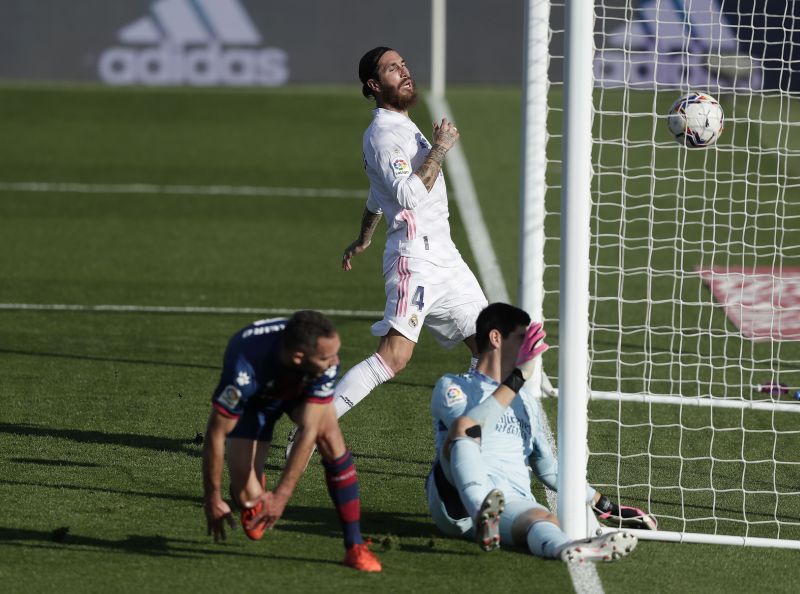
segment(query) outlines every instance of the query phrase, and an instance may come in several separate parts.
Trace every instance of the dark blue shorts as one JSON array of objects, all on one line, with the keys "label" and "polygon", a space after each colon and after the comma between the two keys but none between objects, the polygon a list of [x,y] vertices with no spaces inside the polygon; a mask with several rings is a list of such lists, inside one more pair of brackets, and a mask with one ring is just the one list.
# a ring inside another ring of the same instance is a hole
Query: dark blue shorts
[{"label": "dark blue shorts", "polygon": [[272,442],[274,426],[284,413],[289,413],[304,401],[295,400],[291,401],[274,399],[258,406],[252,406],[253,402],[247,407],[234,428],[228,436],[230,438],[240,438],[263,442]]}]

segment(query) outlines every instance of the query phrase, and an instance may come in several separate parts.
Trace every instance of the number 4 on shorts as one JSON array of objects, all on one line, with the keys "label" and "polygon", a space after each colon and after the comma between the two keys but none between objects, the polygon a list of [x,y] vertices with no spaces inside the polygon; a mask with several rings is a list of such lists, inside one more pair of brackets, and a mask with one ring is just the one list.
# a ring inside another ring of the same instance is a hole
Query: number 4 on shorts
[{"label": "number 4 on shorts", "polygon": [[418,309],[418,311],[422,311],[424,307],[424,286],[417,286],[411,302],[413,306],[414,304]]}]

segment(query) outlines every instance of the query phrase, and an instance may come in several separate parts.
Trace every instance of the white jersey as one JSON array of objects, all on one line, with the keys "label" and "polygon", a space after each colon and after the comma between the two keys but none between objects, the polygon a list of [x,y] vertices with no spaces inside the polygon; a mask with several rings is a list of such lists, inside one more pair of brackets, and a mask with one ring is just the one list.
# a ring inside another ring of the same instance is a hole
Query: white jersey
[{"label": "white jersey", "polygon": [[385,274],[402,257],[420,259],[441,267],[452,267],[461,263],[461,256],[450,236],[448,203],[444,176],[440,173],[430,192],[414,173],[428,156],[432,146],[409,117],[393,111],[378,108],[373,111],[374,119],[363,135],[363,149],[364,163],[370,186],[367,208],[370,212],[383,214],[388,225],[383,268]]}]

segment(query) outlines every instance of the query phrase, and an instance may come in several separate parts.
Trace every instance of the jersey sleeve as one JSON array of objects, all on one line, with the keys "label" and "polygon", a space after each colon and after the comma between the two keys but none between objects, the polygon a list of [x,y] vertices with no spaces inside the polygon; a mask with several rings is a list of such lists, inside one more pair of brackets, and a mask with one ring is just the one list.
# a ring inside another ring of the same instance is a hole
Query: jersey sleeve
[{"label": "jersey sleeve", "polygon": [[371,212],[375,214],[382,215],[383,213],[382,209],[376,195],[370,188],[366,205],[366,209]]},{"label": "jersey sleeve", "polygon": [[322,375],[313,382],[309,387],[306,393],[306,400],[313,403],[325,404],[333,401],[334,393],[334,387],[338,373],[338,365],[334,365],[325,370]]},{"label": "jersey sleeve", "polygon": [[253,368],[245,358],[239,357],[233,361],[225,364],[217,389],[212,397],[212,405],[222,415],[229,418],[237,418],[243,414],[245,406],[250,397],[260,389]]},{"label": "jersey sleeve", "polygon": [[390,189],[393,197],[403,209],[413,210],[423,198],[428,197],[428,191],[419,176],[413,173],[411,162],[411,156],[402,149],[399,142],[392,140],[375,147],[375,158],[378,171],[386,187]]},{"label": "jersey sleeve", "polygon": [[446,375],[439,379],[434,388],[431,405],[432,414],[435,420],[440,422],[449,429],[458,417],[462,416],[465,412],[468,400],[467,395],[453,376]]}]

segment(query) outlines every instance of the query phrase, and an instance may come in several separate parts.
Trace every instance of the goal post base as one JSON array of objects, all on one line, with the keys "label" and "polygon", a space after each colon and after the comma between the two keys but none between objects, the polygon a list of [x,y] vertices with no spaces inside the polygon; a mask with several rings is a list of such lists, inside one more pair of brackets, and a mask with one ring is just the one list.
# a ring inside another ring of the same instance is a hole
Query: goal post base
[{"label": "goal post base", "polygon": [[[638,539],[643,540],[697,544],[715,544],[769,548],[795,549],[800,551],[800,541],[794,540],[756,537],[745,537],[669,531],[656,531],[633,529],[625,529],[625,531],[635,535]],[[602,527],[598,531],[603,534],[618,531],[616,528]]]}]

